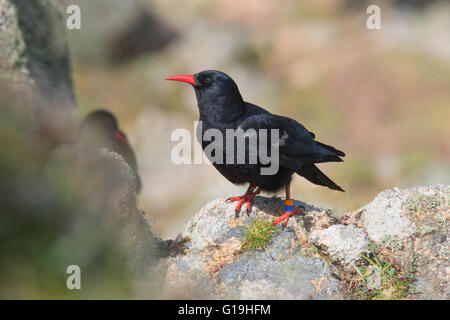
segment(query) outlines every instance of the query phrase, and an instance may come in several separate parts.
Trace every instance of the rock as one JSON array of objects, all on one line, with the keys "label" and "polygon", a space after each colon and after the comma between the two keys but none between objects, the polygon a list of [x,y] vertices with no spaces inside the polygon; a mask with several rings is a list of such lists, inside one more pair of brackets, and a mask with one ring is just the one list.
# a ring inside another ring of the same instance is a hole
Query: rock
[{"label": "rock", "polygon": [[[166,243],[153,234],[149,224],[145,218],[142,211],[138,209],[136,195],[136,175],[120,154],[106,149],[98,150],[89,148],[80,143],[73,145],[64,145],[55,150],[53,154],[55,160],[71,167],[71,173],[74,178],[74,185],[84,186],[88,185],[99,191],[86,200],[97,209],[107,221],[103,223],[111,224],[120,247],[120,251],[124,254],[127,267],[134,277],[144,279],[154,272],[153,268],[157,263],[160,256],[164,255]],[[49,166],[54,166],[53,161]]]},{"label": "rock", "polygon": [[[449,299],[449,294],[447,286],[450,267],[448,260],[448,228],[450,193],[450,186],[438,185],[431,187],[418,187],[400,190],[396,188],[382,192],[369,204],[340,219],[333,216],[332,211],[314,207],[298,201],[293,205],[304,207],[302,214],[290,220],[285,230],[278,226],[271,241],[261,250],[249,250],[245,240],[248,226],[260,220],[270,222],[283,211],[283,202],[278,198],[256,197],[250,216],[243,214],[237,219],[233,218],[235,205],[220,199],[208,203],[189,221],[182,234],[186,240],[184,253],[163,260],[166,270],[164,293],[166,297],[189,298],[267,299],[345,299],[358,297],[355,288],[372,293],[366,297],[425,299]],[[389,280],[385,280],[387,269],[391,273]],[[367,263],[370,258],[375,264]]]},{"label": "rock", "polygon": [[[246,299],[343,299],[338,289],[339,281],[334,277],[332,268],[318,256],[306,250],[307,244],[301,244],[295,230],[296,223],[292,218],[284,232],[279,227],[272,241],[265,250],[250,252],[245,251],[243,241],[245,237],[246,226],[258,219],[271,221],[282,212],[282,200],[258,197],[254,201],[252,213],[248,216],[243,213],[239,219],[234,219],[234,209],[236,204],[231,204],[221,200],[211,201],[188,223],[182,235],[190,239],[186,244],[186,254],[168,258],[165,262],[167,270],[166,279],[166,295],[173,296],[175,292],[183,292],[182,297]],[[295,205],[303,205],[306,212],[305,221],[313,221],[307,218],[321,210],[296,201]],[[325,219],[326,213],[322,211],[320,215]],[[315,226],[309,225],[310,230]]]},{"label": "rock", "polygon": [[[0,166],[0,179],[2,223],[0,242],[4,245],[3,256],[8,257],[0,266],[0,297],[7,298],[115,298],[134,297],[157,298],[159,291],[155,289],[161,282],[159,259],[168,248],[166,243],[154,235],[147,220],[137,205],[135,173],[119,154],[104,149],[99,150],[79,145],[63,145],[49,155],[47,141],[35,133],[37,124],[31,121],[25,106],[9,94],[1,94],[0,116],[0,135],[4,146]],[[67,268],[72,265],[78,266],[82,272],[82,291],[67,290]]]},{"label": "rock", "polygon": [[[137,206],[136,191],[136,178],[133,171],[119,154],[105,150],[94,150],[81,145],[62,145],[50,155],[50,150],[70,136],[71,126],[74,118],[69,107],[75,105],[70,69],[70,62],[65,35],[62,12],[57,0],[0,0],[0,123],[0,134],[3,144],[14,148],[4,148],[0,168],[2,198],[0,211],[6,215],[2,221],[1,241],[8,249],[3,253],[9,258],[0,268],[2,287],[0,297],[33,298],[74,298],[74,292],[66,289],[67,266],[78,265],[83,273],[83,291],[77,298],[139,296],[149,298],[156,297],[158,292],[155,288],[161,281],[159,259],[167,249],[167,244],[152,233],[149,223]],[[21,289],[16,290],[19,281]]]},{"label": "rock", "polygon": [[370,241],[381,247],[385,255],[401,268],[406,269],[413,267],[415,276],[415,291],[410,293],[409,297],[415,299],[450,299],[450,293],[448,287],[449,272],[450,267],[448,253],[449,247],[448,232],[449,234],[448,222],[450,215],[450,186],[441,185],[426,187],[413,187],[405,189],[396,188],[382,192],[368,205],[354,212],[348,222],[355,224],[366,232]]},{"label": "rock", "polygon": [[0,79],[35,89],[40,97],[45,98],[47,103],[58,106],[75,106],[75,98],[72,85],[70,57],[66,40],[62,13],[59,6],[55,0],[38,0],[34,1],[18,0],[0,0],[0,41],[2,45],[0,49]]},{"label": "rock", "polygon": [[361,226],[366,230],[370,239],[378,243],[387,239],[396,237],[399,239],[405,239],[412,235],[416,230],[414,223],[404,216],[402,208],[403,202],[406,200],[407,194],[398,189],[392,189],[381,193],[369,204],[363,208],[362,222]]},{"label": "rock", "polygon": [[[142,289],[147,298],[156,296],[158,291],[154,289],[162,277],[158,275],[160,251],[165,249],[165,242],[154,236],[148,222],[137,206],[135,177],[133,171],[118,154],[105,150],[86,149],[81,146],[61,146],[51,157],[45,140],[35,133],[35,123],[31,122],[24,106],[8,95],[0,95],[7,108],[0,106],[0,135],[4,146],[0,166],[0,179],[2,223],[0,241],[3,245],[2,257],[6,257],[0,267],[0,297],[7,298],[104,298],[137,297],[135,293],[129,291]],[[67,268],[72,265],[78,266],[82,272],[82,291],[67,290]]]},{"label": "rock", "polygon": [[20,105],[24,114],[30,119],[27,128],[33,127],[34,133],[46,142],[40,145],[48,144],[50,150],[56,146],[68,140],[71,130],[75,127],[72,113],[76,104],[71,75],[71,64],[66,39],[62,12],[57,0],[38,0],[34,1],[18,0],[0,0],[0,75],[0,108],[10,108],[12,104]]},{"label": "rock", "polygon": [[326,250],[331,257],[333,261],[341,261],[345,264],[349,264],[361,258],[361,254],[366,252],[369,242],[367,237],[362,230],[353,225],[348,226],[342,225],[334,225],[322,230],[318,230],[311,233],[311,240],[318,246]]}]

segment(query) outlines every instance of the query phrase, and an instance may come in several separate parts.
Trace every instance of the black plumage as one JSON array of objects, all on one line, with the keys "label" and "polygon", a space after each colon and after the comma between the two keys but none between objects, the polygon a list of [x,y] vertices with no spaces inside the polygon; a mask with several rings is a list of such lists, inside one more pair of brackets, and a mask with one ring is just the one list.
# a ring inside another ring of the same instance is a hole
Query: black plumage
[{"label": "black plumage", "polygon": [[[245,131],[252,129],[259,133],[261,129],[279,129],[279,141],[272,141],[268,133],[267,146],[275,142],[279,142],[279,171],[273,175],[262,175],[260,169],[265,166],[260,160],[255,164],[241,164],[233,163],[213,164],[218,171],[232,183],[237,184],[249,183],[264,191],[275,192],[286,186],[287,198],[289,198],[289,186],[293,174],[296,173],[314,184],[325,186],[331,189],[342,191],[344,190],[336,184],[317,168],[316,163],[331,162],[340,162],[345,154],[331,146],[322,143],[315,140],[315,135],[298,122],[286,117],[273,114],[258,106],[244,101],[235,82],[227,74],[217,71],[207,70],[194,75],[185,75],[169,77],[168,80],[182,81],[192,84],[195,90],[202,124],[202,133],[209,129],[218,129],[225,137],[227,129],[241,129]],[[249,156],[249,143],[247,140],[245,151],[247,161]],[[202,144],[203,150],[212,142],[203,140]],[[224,154],[227,147],[226,139],[224,137]],[[234,150],[234,161],[237,157],[237,150]]]}]

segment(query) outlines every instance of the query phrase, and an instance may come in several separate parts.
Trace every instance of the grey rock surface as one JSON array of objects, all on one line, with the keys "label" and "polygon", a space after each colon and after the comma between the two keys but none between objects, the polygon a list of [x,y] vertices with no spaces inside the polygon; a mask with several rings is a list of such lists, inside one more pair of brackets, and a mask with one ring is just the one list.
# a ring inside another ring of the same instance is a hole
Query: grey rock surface
[{"label": "grey rock surface", "polygon": [[377,196],[373,201],[361,210],[364,210],[362,226],[367,232],[370,239],[376,242],[381,242],[387,239],[394,237],[401,239],[409,237],[416,231],[416,227],[413,222],[403,215],[402,205],[408,195],[399,189],[385,190]]},{"label": "grey rock surface", "polygon": [[[428,187],[418,187],[401,190],[397,188],[381,192],[370,204],[347,215],[345,219],[338,219],[330,214],[331,211],[315,207],[296,201],[293,205],[305,207],[302,214],[290,220],[286,228],[276,227],[278,231],[264,250],[246,251],[244,242],[246,227],[257,219],[272,221],[283,212],[283,201],[278,198],[256,197],[250,217],[243,213],[238,219],[234,218],[234,204],[221,199],[209,202],[187,224],[182,234],[188,240],[184,253],[163,260],[166,271],[164,294],[169,297],[188,298],[269,299],[344,299],[353,298],[344,283],[351,277],[359,278],[354,264],[367,262],[361,258],[361,254],[368,254],[371,245],[378,245],[384,257],[400,270],[406,270],[414,260],[415,288],[407,296],[412,299],[449,299],[448,280],[450,269],[448,258],[448,230],[450,187],[443,185]],[[368,289],[376,289],[380,282],[378,270],[367,281]]]},{"label": "grey rock surface", "polygon": [[362,230],[353,225],[348,226],[342,225],[334,225],[322,230],[317,230],[311,233],[311,240],[318,246],[325,249],[329,254],[333,261],[343,261],[344,264],[349,264],[361,258],[361,254],[367,251],[367,247],[369,243],[368,238]]},{"label": "grey rock surface", "polygon": [[348,221],[364,230],[372,242],[382,247],[393,262],[405,269],[414,260],[415,275],[416,279],[414,283],[416,289],[410,294],[410,298],[417,299],[450,299],[450,293],[448,283],[450,275],[449,250],[449,229],[448,222],[450,218],[450,186],[442,184],[428,187],[413,187],[405,189],[395,188],[381,192],[370,204],[354,212]]},{"label": "grey rock surface", "polygon": [[[295,229],[296,222],[292,219],[284,231],[279,228],[272,241],[265,250],[248,252],[242,250],[246,226],[256,219],[263,219],[271,221],[282,211],[282,200],[256,197],[251,215],[242,214],[239,219],[234,219],[234,204],[219,200],[209,202],[186,226],[183,235],[191,239],[187,244],[187,254],[169,258],[165,262],[167,270],[166,281],[166,294],[172,295],[174,291],[182,292],[184,297],[207,298],[258,299],[343,299],[339,291],[339,282],[333,275],[333,269],[320,257],[302,253],[302,246]],[[303,204],[306,208],[306,217],[319,209]],[[181,284],[182,289],[178,291]]]}]

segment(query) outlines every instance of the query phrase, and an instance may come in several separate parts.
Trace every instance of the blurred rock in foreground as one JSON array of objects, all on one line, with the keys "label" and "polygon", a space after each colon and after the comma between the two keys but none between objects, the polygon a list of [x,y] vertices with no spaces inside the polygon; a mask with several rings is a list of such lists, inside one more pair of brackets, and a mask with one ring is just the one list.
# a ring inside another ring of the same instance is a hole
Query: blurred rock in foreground
[{"label": "blurred rock in foreground", "polygon": [[[74,126],[72,113],[76,104],[71,73],[71,63],[66,38],[63,12],[56,0],[37,0],[33,1],[19,0],[0,0],[0,108],[9,108],[16,107],[21,108],[22,116],[28,117],[28,122],[22,130],[30,130],[41,138],[40,147],[47,145],[47,151],[67,140]],[[13,101],[19,99],[23,101],[15,105]]]},{"label": "blurred rock in foreground", "polygon": [[112,151],[105,149],[100,150],[92,149],[82,144],[64,145],[54,151],[54,158],[50,165],[57,164],[70,167],[71,183],[73,187],[84,193],[86,197],[85,201],[95,208],[98,214],[98,228],[107,225],[113,228],[107,231],[116,239],[119,250],[128,273],[144,282],[156,261],[160,257],[165,246],[164,242],[152,234],[149,224],[142,211],[138,209],[136,195],[137,183],[134,171],[125,161],[122,156]]},{"label": "blurred rock in foreground", "polygon": [[70,56],[68,50],[65,32],[63,12],[55,0],[0,0],[0,79],[33,88],[47,103],[58,107],[75,105],[75,98],[72,85]]},{"label": "blurred rock in foreground", "polygon": [[396,299],[404,298],[419,299],[449,299],[447,284],[450,268],[448,260],[448,228],[450,193],[450,186],[438,185],[426,188],[393,189],[382,192],[368,205],[339,219],[332,215],[332,211],[316,208],[297,201],[293,205],[304,205],[304,214],[290,220],[285,230],[278,226],[271,242],[261,250],[247,250],[245,240],[248,226],[260,219],[270,222],[283,211],[282,200],[275,198],[256,197],[250,217],[244,214],[234,220],[234,205],[218,199],[204,206],[186,226],[183,235],[187,241],[184,254],[169,258],[164,262],[167,268],[165,294],[170,297],[189,298],[264,299]]},{"label": "blurred rock in foreground", "polygon": [[[167,245],[152,234],[149,224],[137,206],[135,177],[133,171],[121,156],[113,152],[87,148],[80,145],[63,145],[49,155],[48,141],[36,134],[36,127],[40,127],[39,123],[31,121],[19,95],[11,95],[12,91],[3,92],[0,87],[0,209],[1,216],[0,233],[0,299],[53,299],[158,297],[158,291],[154,289],[160,278],[157,268],[161,252]],[[70,275],[65,272],[73,264],[81,269],[81,290],[69,290],[65,283]]]},{"label": "blurred rock in foreground", "polygon": [[[168,245],[154,236],[147,221],[137,206],[135,177],[131,168],[118,154],[105,150],[92,149],[76,144],[59,146],[55,152],[54,147],[75,140],[78,124],[72,112],[75,101],[70,71],[70,63],[61,8],[56,0],[0,0],[0,211],[1,215],[0,232],[0,299],[50,299],[159,297],[157,288],[160,277],[157,273],[159,258]],[[72,265],[79,266],[81,273],[81,290],[70,290],[66,282],[70,275],[65,271]]]}]

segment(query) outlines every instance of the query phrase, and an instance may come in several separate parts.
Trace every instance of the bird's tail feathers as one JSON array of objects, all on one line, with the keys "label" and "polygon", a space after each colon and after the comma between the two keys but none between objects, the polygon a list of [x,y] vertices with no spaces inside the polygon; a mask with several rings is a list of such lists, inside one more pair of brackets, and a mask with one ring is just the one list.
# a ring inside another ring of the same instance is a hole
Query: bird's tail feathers
[{"label": "bird's tail feathers", "polygon": [[296,172],[311,182],[320,185],[325,186],[333,190],[336,190],[344,192],[344,190],[330,179],[313,164],[307,164],[309,165],[304,165]]},{"label": "bird's tail feathers", "polygon": [[343,161],[340,157],[332,155],[325,155],[321,156],[319,155],[312,159],[311,158],[311,162],[316,163],[334,162],[343,162]]},{"label": "bird's tail feathers", "polygon": [[317,141],[315,141],[319,146],[327,150],[332,152],[333,153],[337,156],[344,157],[345,155],[345,153],[333,147]]}]

